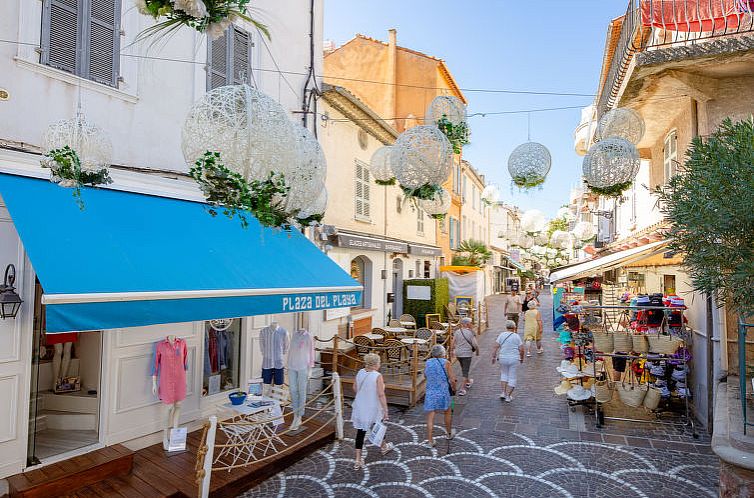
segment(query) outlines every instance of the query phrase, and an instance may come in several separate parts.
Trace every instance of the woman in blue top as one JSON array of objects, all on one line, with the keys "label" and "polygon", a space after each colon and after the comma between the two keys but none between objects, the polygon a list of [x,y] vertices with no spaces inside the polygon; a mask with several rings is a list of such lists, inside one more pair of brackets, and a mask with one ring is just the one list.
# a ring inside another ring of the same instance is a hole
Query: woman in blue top
[{"label": "woman in blue top", "polygon": [[441,345],[436,345],[431,348],[430,357],[425,364],[426,393],[424,403],[424,409],[427,414],[427,439],[429,447],[434,447],[435,443],[433,439],[433,428],[435,412],[443,412],[447,435],[448,439],[453,439],[456,430],[451,427],[452,422],[451,401],[449,387],[455,385],[455,379],[446,356],[445,348]]}]

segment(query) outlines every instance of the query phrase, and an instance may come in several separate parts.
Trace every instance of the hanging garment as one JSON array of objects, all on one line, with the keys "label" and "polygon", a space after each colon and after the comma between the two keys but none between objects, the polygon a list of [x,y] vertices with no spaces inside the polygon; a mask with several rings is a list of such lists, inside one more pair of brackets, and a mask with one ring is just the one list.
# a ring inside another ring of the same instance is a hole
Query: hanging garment
[{"label": "hanging garment", "polygon": [[215,373],[219,371],[218,358],[218,344],[216,332],[214,330],[210,330],[208,334],[209,338],[209,344],[208,342],[210,365],[211,373]]},{"label": "hanging garment", "polygon": [[260,331],[260,344],[263,358],[262,369],[280,369],[284,368],[284,356],[288,349],[289,343],[287,330],[282,327],[267,326]]},{"label": "hanging garment", "polygon": [[152,376],[158,376],[158,397],[164,404],[172,404],[186,399],[186,372],[188,368],[188,361],[186,341],[177,337],[172,344],[167,338],[155,344],[154,358],[152,369]]},{"label": "hanging garment", "polygon": [[76,342],[78,339],[78,332],[70,332],[68,333],[45,334],[45,345],[49,345],[62,344],[69,342]]},{"label": "hanging garment", "polygon": [[228,368],[228,357],[227,352],[228,340],[227,331],[216,331],[217,343],[217,359],[219,370],[223,370]]},{"label": "hanging garment", "polygon": [[642,25],[655,27],[670,31],[685,32],[709,32],[717,30],[728,30],[738,28],[743,13],[752,13],[752,2],[745,0],[642,0],[640,4]]}]

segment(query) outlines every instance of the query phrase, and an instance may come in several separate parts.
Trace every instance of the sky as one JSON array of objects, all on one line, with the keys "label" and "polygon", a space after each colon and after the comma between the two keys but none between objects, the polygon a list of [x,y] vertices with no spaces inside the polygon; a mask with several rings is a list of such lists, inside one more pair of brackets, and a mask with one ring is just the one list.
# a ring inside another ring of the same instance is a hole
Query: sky
[{"label": "sky", "polygon": [[[592,94],[596,93],[607,29],[610,20],[624,14],[628,0],[468,0],[464,2],[445,0],[324,0],[324,38],[340,46],[358,33],[386,41],[388,28],[397,28],[398,44],[443,59],[461,88]],[[464,148],[464,157],[487,178],[487,182],[500,186],[502,200],[526,210],[536,208],[553,217],[560,206],[568,203],[570,189],[579,184],[582,158],[574,152],[573,132],[580,120],[580,109],[468,118],[472,135],[470,144]],[[527,141],[528,116],[531,116],[530,139],[545,145],[552,155],[552,167],[543,188],[522,192],[512,186],[507,167],[508,157],[515,147]],[[468,114],[589,105],[594,99],[589,96],[545,96],[467,92]]]}]

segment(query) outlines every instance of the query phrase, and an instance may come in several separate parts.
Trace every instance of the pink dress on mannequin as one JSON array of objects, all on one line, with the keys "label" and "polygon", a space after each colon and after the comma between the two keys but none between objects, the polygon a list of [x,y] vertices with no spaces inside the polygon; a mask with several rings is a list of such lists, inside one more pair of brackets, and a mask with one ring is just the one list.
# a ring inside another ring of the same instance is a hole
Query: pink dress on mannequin
[{"label": "pink dress on mannequin", "polygon": [[155,355],[152,373],[153,376],[158,376],[158,396],[161,401],[166,404],[172,404],[186,399],[186,372],[188,368],[187,359],[187,349],[185,340],[176,338],[173,344],[166,338],[155,345]]}]

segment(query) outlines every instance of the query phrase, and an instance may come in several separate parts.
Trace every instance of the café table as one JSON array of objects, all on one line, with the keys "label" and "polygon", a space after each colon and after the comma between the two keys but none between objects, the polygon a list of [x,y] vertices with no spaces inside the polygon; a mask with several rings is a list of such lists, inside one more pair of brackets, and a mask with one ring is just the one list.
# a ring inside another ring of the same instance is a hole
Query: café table
[{"label": "caf\u00e9 table", "polygon": [[363,334],[363,336],[375,341],[380,341],[384,339],[384,336],[380,334],[372,333]]},{"label": "caf\u00e9 table", "polygon": [[409,330],[403,327],[382,327],[382,330],[395,334],[399,335],[404,334]]}]

